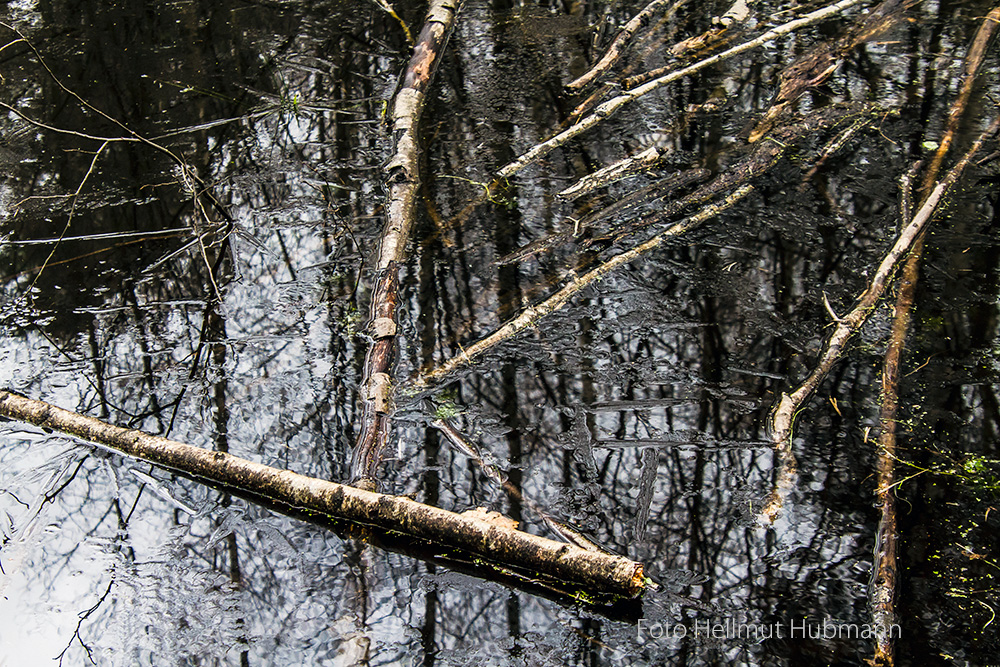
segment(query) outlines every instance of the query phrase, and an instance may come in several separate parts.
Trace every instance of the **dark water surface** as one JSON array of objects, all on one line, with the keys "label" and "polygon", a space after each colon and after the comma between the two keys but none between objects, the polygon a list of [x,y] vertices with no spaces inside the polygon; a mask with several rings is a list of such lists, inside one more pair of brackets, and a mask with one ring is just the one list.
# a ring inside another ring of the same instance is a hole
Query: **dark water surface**
[{"label": "dark water surface", "polygon": [[[804,95],[778,129],[840,104],[872,104],[839,123],[784,141],[785,152],[734,208],[589,286],[566,305],[431,392],[413,398],[405,386],[578,274],[697,210],[695,205],[617,242],[585,245],[586,234],[506,264],[497,260],[673,174],[703,168],[703,181],[731,170],[749,153],[747,138],[771,102],[780,72],[814,45],[849,28],[857,9],[654,92],[514,177],[490,199],[468,209],[497,168],[555,132],[581,100],[562,89],[599,57],[591,35],[605,17],[619,27],[645,3],[467,0],[433,85],[422,125],[424,182],[410,256],[401,273],[403,327],[393,441],[383,472],[383,490],[459,511],[482,504],[520,520],[527,531],[551,535],[537,513],[502,489],[428,424],[443,414],[537,506],[611,550],[641,561],[662,589],[644,597],[638,624],[367,545],[132,461],[14,422],[0,422],[0,664],[131,665],[855,665],[872,656],[872,641],[823,631],[823,624],[870,624],[869,589],[878,515],[874,503],[880,374],[895,298],[890,294],[798,417],[794,443],[799,476],[774,524],[757,521],[774,483],[776,458],[765,431],[770,407],[811,370],[831,320],[823,301],[844,314],[867,283],[899,227],[900,178],[939,141],[972,38],[991,6],[983,2],[916,2],[897,26],[849,52],[832,77]],[[345,481],[361,415],[358,399],[373,256],[383,219],[383,167],[393,148],[382,118],[410,52],[401,25],[374,2],[50,3],[6,3],[0,61],[0,216],[0,385],[93,416],[317,477]],[[1000,348],[998,337],[997,146],[990,142],[947,201],[929,234],[904,368],[900,432],[899,664],[986,664],[1000,652],[996,634]],[[683,3],[628,50],[612,79],[665,65],[671,44],[706,31],[730,2]],[[651,145],[664,157],[647,170],[570,202],[556,195],[575,180]],[[946,169],[996,114],[998,56],[988,55]],[[816,6],[762,1],[734,45]],[[667,204],[656,200],[597,219],[592,236]],[[416,34],[426,7],[399,3],[396,9]],[[870,119],[828,157],[823,148],[859,119]]]}]

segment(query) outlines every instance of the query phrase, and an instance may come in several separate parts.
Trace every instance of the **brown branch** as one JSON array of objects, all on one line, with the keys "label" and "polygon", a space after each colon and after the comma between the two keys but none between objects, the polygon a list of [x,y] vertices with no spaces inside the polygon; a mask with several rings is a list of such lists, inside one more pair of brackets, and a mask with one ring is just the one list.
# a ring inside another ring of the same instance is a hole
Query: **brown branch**
[{"label": "brown branch", "polygon": [[380,494],[255,463],[223,452],[212,451],[115,425],[0,389],[0,415],[47,429],[54,429],[190,477],[199,482],[222,486],[289,509],[292,513],[314,513],[326,519],[374,527],[426,540],[490,561],[503,569],[510,568],[555,582],[581,587],[583,592],[630,598],[640,595],[646,587],[642,564],[626,559],[550,540],[481,519],[481,512],[459,514],[416,502],[405,497]]},{"label": "brown branch", "polygon": [[837,69],[845,58],[858,46],[882,34],[900,22],[907,8],[912,4],[914,0],[885,0],[863,17],[840,37],[820,43],[810,49],[780,74],[780,84],[771,106],[748,137],[750,144],[759,141],[775,124],[781,115],[793,105],[802,95],[826,81]]},{"label": "brown branch", "polygon": [[[886,628],[891,626],[896,618],[897,558],[897,531],[894,466],[896,458],[896,417],[898,409],[900,368],[916,292],[923,246],[923,235],[917,241],[904,267],[896,302],[894,319],[889,345],[884,360],[882,379],[879,443],[877,461],[878,485],[876,492],[881,519],[877,530],[871,596],[872,621],[876,627]],[[950,110],[945,132],[925,175],[925,191],[935,179],[958,130],[959,122],[968,106],[979,69],[1000,21],[1000,4],[985,17],[966,56],[960,91]],[[875,652],[871,664],[881,667],[893,667],[895,655],[895,648],[891,633],[876,634]],[[908,216],[909,181],[904,183],[902,212],[905,220]]]},{"label": "brown branch", "polygon": [[381,237],[370,309],[370,333],[372,337],[363,369],[362,392],[363,412],[361,428],[354,450],[351,467],[354,483],[364,488],[377,489],[376,472],[389,437],[392,385],[398,325],[396,313],[399,301],[398,270],[405,257],[405,250],[415,217],[420,184],[418,126],[426,92],[435,71],[462,0],[433,0],[392,106],[392,129],[396,152],[386,167],[386,184],[388,192],[386,225]]}]

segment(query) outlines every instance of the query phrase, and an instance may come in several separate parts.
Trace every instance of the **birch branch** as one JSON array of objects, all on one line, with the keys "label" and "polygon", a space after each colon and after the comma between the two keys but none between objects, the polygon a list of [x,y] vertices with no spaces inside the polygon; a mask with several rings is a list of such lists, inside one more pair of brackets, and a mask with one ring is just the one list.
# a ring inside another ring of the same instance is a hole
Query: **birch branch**
[{"label": "birch branch", "polygon": [[744,185],[717,204],[705,208],[694,215],[676,223],[669,228],[645,242],[608,260],[581,276],[576,277],[557,292],[540,303],[527,308],[495,331],[432,370],[421,375],[412,382],[409,389],[415,392],[425,389],[462,367],[471,365],[486,352],[500,343],[535,325],[537,321],[564,306],[570,299],[592,283],[602,278],[623,265],[662,245],[668,240],[687,232],[706,220],[718,215],[752,192],[754,188],[749,185]]},{"label": "birch branch", "polygon": [[583,177],[571,186],[559,192],[558,196],[568,200],[577,199],[595,190],[648,169],[655,165],[662,158],[659,151],[654,145],[635,155],[627,157],[622,160]]},{"label": "birch branch", "polygon": [[386,225],[381,238],[371,299],[369,332],[372,338],[363,367],[362,393],[363,411],[361,428],[354,449],[351,467],[354,483],[365,488],[377,488],[376,472],[389,438],[393,370],[395,365],[398,324],[397,311],[399,300],[398,267],[404,261],[406,247],[415,217],[420,182],[418,125],[427,89],[436,69],[462,0],[433,0],[392,106],[392,131],[395,142],[395,153],[386,166],[386,188],[389,192]]},{"label": "birch branch", "polygon": [[622,557],[592,551],[529,534],[485,519],[482,512],[454,513],[402,497],[376,493],[259,464],[223,452],[213,451],[114,425],[5,390],[0,390],[0,416],[65,433],[190,477],[200,482],[220,485],[299,512],[314,513],[323,517],[395,532],[471,553],[476,557],[552,581],[611,596],[633,598],[643,593],[647,585],[641,564]]},{"label": "birch branch", "polygon": [[824,346],[819,362],[803,383],[791,393],[784,393],[770,418],[772,443],[783,459],[776,490],[761,513],[761,522],[772,523],[783,502],[783,495],[794,472],[794,459],[791,454],[791,440],[795,414],[819,385],[841,356],[848,340],[865,322],[884,292],[893,274],[933,217],[943,197],[959,178],[968,164],[988,137],[992,136],[1000,126],[999,117],[980,135],[962,158],[934,188],[912,220],[901,231],[896,242],[883,259],[866,289],[850,313],[836,320],[836,327]]},{"label": "birch branch", "polygon": [[587,131],[632,102],[668,84],[696,73],[713,65],[769,43],[787,34],[827,19],[863,2],[865,0],[842,0],[836,3],[812,12],[767,31],[754,39],[681,69],[666,74],[632,90],[623,93],[599,105],[594,111],[575,125],[532,148],[497,172],[497,181],[504,181],[541,157]]}]

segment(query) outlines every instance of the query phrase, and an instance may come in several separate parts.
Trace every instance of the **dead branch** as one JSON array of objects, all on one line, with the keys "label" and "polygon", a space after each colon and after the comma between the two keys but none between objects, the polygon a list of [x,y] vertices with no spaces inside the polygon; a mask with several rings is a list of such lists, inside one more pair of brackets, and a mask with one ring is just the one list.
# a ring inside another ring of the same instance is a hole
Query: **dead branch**
[{"label": "dead branch", "polygon": [[409,389],[415,392],[420,391],[443,379],[459,368],[470,365],[488,350],[528,328],[536,325],[537,321],[562,307],[575,295],[594,282],[602,278],[619,267],[660,246],[670,239],[685,233],[704,221],[720,214],[753,191],[753,186],[744,185],[720,202],[705,208],[694,215],[676,223],[669,228],[640,245],[612,257],[600,265],[581,276],[576,277],[554,294],[536,305],[527,308],[490,334],[432,370],[421,375],[411,383]]},{"label": "dead branch", "polygon": [[586,550],[608,552],[577,531],[554,518],[522,493],[495,464],[487,463],[477,447],[467,439],[444,417],[432,421],[430,425],[439,430],[453,447],[473,461],[483,472],[489,480],[526,506],[544,522],[546,526],[564,541]]},{"label": "dead branch", "polygon": [[[888,348],[884,359],[877,462],[878,484],[876,492],[880,515],[873,566],[871,605],[873,624],[877,627],[890,627],[896,618],[897,540],[894,465],[896,458],[896,416],[898,411],[900,368],[917,288],[924,236],[920,235],[904,267],[896,302],[894,319]],[[925,175],[924,183],[927,188],[935,179],[958,130],[959,122],[967,107],[983,58],[1000,22],[1000,4],[987,15],[979,29],[965,59],[962,84],[959,93],[950,110],[945,132]],[[872,664],[881,667],[893,667],[895,655],[895,647],[890,633],[877,634]],[[908,217],[909,183],[908,179],[903,186],[903,220]]]},{"label": "dead branch", "polygon": [[[877,473],[876,501],[881,515],[876,533],[876,547],[874,553],[872,588],[870,592],[870,602],[873,624],[881,629],[891,627],[895,621],[895,600],[897,577],[897,520],[894,487],[894,466],[896,455],[896,436],[895,423],[898,406],[898,390],[900,367],[915,294],[919,267],[919,256],[922,250],[923,240],[921,236],[903,270],[889,343],[883,364],[879,436],[876,467]],[[894,647],[890,632],[876,635],[874,664],[889,667],[894,664]]]},{"label": "dead branch", "polygon": [[625,558],[588,550],[515,530],[499,522],[484,520],[481,513],[455,513],[397,496],[384,495],[259,464],[221,452],[204,449],[114,425],[5,390],[0,390],[0,416],[65,433],[187,476],[199,482],[220,485],[288,509],[294,513],[315,513],[325,518],[392,531],[470,553],[476,558],[486,559],[501,568],[515,568],[553,581],[583,587],[583,591],[634,599],[647,588],[642,565]]},{"label": "dead branch", "polygon": [[[600,59],[588,72],[565,86],[569,91],[576,91],[583,88],[613,67],[624,53],[635,33],[649,24],[657,13],[667,4],[668,0],[652,0],[645,8],[625,24],[609,45]],[[669,16],[678,10],[687,0],[676,0],[666,11],[664,15]]]},{"label": "dead branch", "polygon": [[566,188],[558,193],[560,197],[570,200],[579,198],[595,190],[650,168],[660,160],[661,154],[655,146],[650,147],[638,153],[583,177],[571,186]]},{"label": "dead branch", "polygon": [[369,332],[372,338],[364,365],[362,387],[363,417],[352,460],[352,475],[356,484],[372,489],[377,487],[376,471],[389,437],[392,385],[398,325],[396,313],[399,300],[398,268],[404,259],[406,246],[415,217],[420,184],[418,126],[426,92],[435,71],[462,0],[435,0],[432,4],[392,105],[392,130],[396,151],[386,167],[388,196],[386,225],[382,233],[371,302]]},{"label": "dead branch", "polygon": [[822,84],[833,74],[847,55],[860,45],[882,34],[900,22],[907,8],[912,4],[913,0],[885,0],[866,15],[854,26],[838,38],[821,42],[809,50],[781,73],[779,87],[771,106],[748,137],[748,142],[753,143],[759,141],[774,125],[782,114],[794,104],[805,92]]},{"label": "dead branch", "polygon": [[[606,245],[654,224],[664,222],[691,206],[702,204],[763,176],[783,158],[802,137],[830,128],[847,119],[861,118],[854,123],[858,130],[873,119],[871,107],[831,105],[808,114],[805,118],[774,130],[768,142],[761,142],[751,148],[750,153],[725,171],[686,196],[671,200],[658,209],[639,214],[641,208],[668,196],[678,189],[704,179],[710,174],[706,169],[694,169],[678,172],[628,195],[606,207],[573,221],[573,229],[555,232],[535,240],[498,260],[498,264],[508,264],[578,239],[585,248]],[[604,169],[583,179],[567,191],[575,195],[575,188],[600,175],[604,179]],[[634,159],[647,155],[652,149],[606,169],[610,170],[624,164],[630,168]],[[594,232],[607,221],[613,221],[615,228],[608,231]],[[846,142],[846,138],[827,149],[834,152]]]},{"label": "dead branch", "polygon": [[[551,249],[585,235],[593,227],[607,220],[617,220],[630,218],[639,209],[665,199],[678,190],[708,178],[711,173],[706,169],[695,168],[674,173],[623,197],[617,201],[580,219],[570,219],[573,229],[553,233],[537,239],[497,260],[497,265],[509,264]],[[671,215],[683,209],[672,202],[665,207],[671,209]],[[667,217],[660,211],[660,217]]]},{"label": "dead branch", "polygon": [[[670,50],[675,57],[682,57],[686,54],[713,48],[730,37],[731,29],[739,24],[744,23],[750,17],[751,5],[757,1],[753,0],[749,3],[745,0],[737,0],[722,16],[713,18],[713,27],[700,35],[686,39],[674,45]],[[662,73],[660,72],[636,82],[626,81],[626,87],[631,87]]]},{"label": "dead branch", "polygon": [[681,69],[666,74],[634,89],[625,92],[599,105],[592,113],[575,125],[547,140],[538,144],[497,172],[496,182],[502,182],[543,156],[592,128],[630,103],[670,83],[698,72],[713,65],[764,45],[797,30],[814,24],[836,15],[862,2],[864,0],[843,0],[776,27],[749,41]]},{"label": "dead branch", "polygon": [[[995,133],[1000,125],[999,117],[980,135],[962,158],[934,188],[908,225],[903,228],[896,242],[883,259],[866,289],[850,313],[836,320],[836,328],[827,340],[817,365],[803,383],[791,393],[784,393],[770,417],[771,439],[783,462],[789,462],[790,468],[794,466],[794,459],[791,455],[791,442],[794,417],[807,398],[813,393],[840,357],[847,341],[865,322],[882,295],[896,269],[935,214],[942,199],[962,174],[965,168],[987,139]],[[768,523],[773,521],[783,502],[783,491],[787,491],[789,474],[782,469],[779,473],[779,486],[761,513],[760,521]]]},{"label": "dead branch", "polygon": [[[608,234],[593,237],[584,242],[586,246],[615,241],[679,213],[689,206],[702,203],[749,182],[756,180],[771,170],[799,140],[808,135],[835,125],[843,119],[857,115],[868,116],[871,109],[830,105],[814,112],[800,120],[775,130],[769,141],[757,144],[748,155],[727,170],[685,197],[670,202],[660,210],[653,211],[632,222],[620,224]],[[581,221],[581,227],[590,227],[595,223],[592,219]]]}]

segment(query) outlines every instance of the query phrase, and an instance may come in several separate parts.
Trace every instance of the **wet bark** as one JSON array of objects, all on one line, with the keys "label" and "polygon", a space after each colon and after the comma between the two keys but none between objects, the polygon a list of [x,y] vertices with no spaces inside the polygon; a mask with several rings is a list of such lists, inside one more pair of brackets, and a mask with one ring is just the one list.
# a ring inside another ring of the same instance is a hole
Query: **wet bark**
[{"label": "wet bark", "polygon": [[[890,627],[898,617],[896,609],[896,593],[898,586],[898,535],[895,490],[896,420],[900,399],[900,368],[915,301],[924,243],[923,235],[917,241],[903,268],[890,340],[883,367],[880,424],[877,470],[878,477],[877,500],[880,518],[876,534],[876,544],[871,603],[873,623],[879,627]],[[958,132],[959,123],[967,109],[980,67],[1000,21],[1000,5],[986,16],[966,56],[962,84],[958,95],[949,112],[947,124],[938,148],[924,176],[922,189],[926,191],[931,187]],[[890,633],[877,635],[873,664],[880,667],[890,667],[895,664],[895,643]],[[909,215],[909,191],[904,189],[902,212],[905,220]]]},{"label": "wet bark", "polygon": [[362,488],[377,489],[377,468],[389,439],[392,387],[398,334],[399,266],[406,256],[406,247],[416,215],[416,207],[420,185],[418,124],[428,86],[440,60],[449,33],[462,0],[436,0],[430,7],[427,18],[392,105],[392,130],[396,150],[387,167],[386,186],[389,193],[386,225],[381,237],[371,303],[369,332],[372,338],[365,361],[362,385],[363,414],[360,434],[355,446],[351,466],[354,484]]},{"label": "wet bark", "polygon": [[4,390],[0,390],[0,415],[47,429],[54,429],[208,483],[244,490],[268,501],[301,512],[312,512],[327,518],[376,527],[433,542],[468,553],[474,558],[485,559],[503,568],[515,568],[563,583],[582,587],[583,594],[606,594],[630,598],[640,595],[646,587],[642,565],[627,559],[587,550],[568,544],[556,542],[484,520],[482,513],[459,514],[413,501],[405,497],[384,495],[259,464],[218,451],[210,451],[132,429],[123,428]]}]

